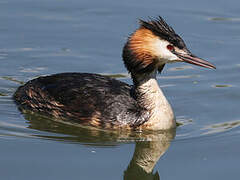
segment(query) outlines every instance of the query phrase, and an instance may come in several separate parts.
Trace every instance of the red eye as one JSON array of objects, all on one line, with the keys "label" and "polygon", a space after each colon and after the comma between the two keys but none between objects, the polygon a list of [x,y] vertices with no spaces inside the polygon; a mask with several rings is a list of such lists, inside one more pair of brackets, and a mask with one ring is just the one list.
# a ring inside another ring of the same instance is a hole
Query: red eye
[{"label": "red eye", "polygon": [[167,49],[171,51],[175,48],[171,45],[167,45]]}]

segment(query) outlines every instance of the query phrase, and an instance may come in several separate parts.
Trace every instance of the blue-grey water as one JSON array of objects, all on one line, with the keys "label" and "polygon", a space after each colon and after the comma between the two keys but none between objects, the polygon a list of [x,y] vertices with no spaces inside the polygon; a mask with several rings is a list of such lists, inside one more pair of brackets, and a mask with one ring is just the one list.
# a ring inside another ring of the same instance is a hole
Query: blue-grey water
[{"label": "blue-grey water", "polygon": [[[154,0],[145,1],[131,0],[112,1],[108,0],[20,0],[0,0],[0,177],[4,180],[24,180],[28,179],[41,180],[55,179],[62,180],[69,179],[73,180],[108,179],[163,179],[167,180],[180,179],[216,179],[220,180],[231,179],[238,179],[240,175],[239,167],[240,137],[240,82],[239,78],[240,66],[239,56],[240,38],[240,1],[209,0],[195,1],[188,0],[176,1]],[[47,119],[32,115],[22,115],[18,110],[12,99],[13,92],[23,83],[38,76],[63,72],[89,72],[114,75],[124,75],[118,79],[131,84],[131,81],[122,63],[121,56],[122,47],[129,34],[137,28],[138,18],[154,17],[159,15],[163,16],[166,20],[185,41],[190,50],[195,54],[216,64],[217,70],[210,70],[182,63],[168,64],[158,79],[163,90],[172,105],[178,122],[182,124],[178,127],[176,132],[136,133],[129,134],[99,131],[59,124]]]}]

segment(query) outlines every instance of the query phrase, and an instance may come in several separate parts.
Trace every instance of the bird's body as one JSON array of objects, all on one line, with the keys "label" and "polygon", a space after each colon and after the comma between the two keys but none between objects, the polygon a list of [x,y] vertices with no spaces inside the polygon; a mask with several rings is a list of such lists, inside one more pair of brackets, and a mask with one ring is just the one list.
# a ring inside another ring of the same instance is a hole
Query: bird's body
[{"label": "bird's body", "polygon": [[146,22],[141,20],[141,25],[139,29],[132,34],[125,45],[123,51],[123,57],[124,63],[131,75],[134,85],[132,86],[112,78],[96,74],[80,73],[64,73],[41,77],[30,81],[18,88],[13,97],[21,109],[25,109],[64,120],[64,121],[107,129],[117,129],[121,128],[128,129],[144,129],[159,130],[175,128],[176,124],[174,114],[170,105],[158,85],[156,78],[157,72],[161,72],[165,64],[169,62],[184,61],[209,68],[214,68],[214,66],[207,62],[198,58],[190,53],[187,49],[183,41],[174,31],[171,27],[170,28],[160,16],[159,19]]},{"label": "bird's body", "polygon": [[[147,128],[146,122],[149,122],[150,116],[149,111],[138,103],[136,99],[137,93],[136,95],[133,87],[125,83],[112,78],[96,74],[82,73],[62,73],[49,76],[42,77],[29,81],[23,86],[19,87],[18,91],[15,93],[14,97],[17,102],[21,102],[21,108],[30,110],[58,118],[72,122],[90,126],[99,127],[107,129],[132,128],[140,128],[144,123],[144,127]],[[159,106],[163,109],[170,108],[167,102],[166,106]],[[171,114],[173,120],[174,122],[173,112],[166,111]]]},{"label": "bird's body", "polygon": [[[46,114],[51,115],[57,118],[65,118],[73,121],[77,123],[108,128],[134,126],[133,119],[137,123],[141,124],[146,119],[144,111],[137,103],[135,99],[131,97],[131,86],[120,81],[104,76],[96,74],[80,73],[64,73],[38,78],[28,82],[27,84],[19,88],[19,89],[15,94],[15,98],[17,102],[21,102],[21,106],[25,109],[29,109]],[[35,101],[32,99],[38,99]]]}]

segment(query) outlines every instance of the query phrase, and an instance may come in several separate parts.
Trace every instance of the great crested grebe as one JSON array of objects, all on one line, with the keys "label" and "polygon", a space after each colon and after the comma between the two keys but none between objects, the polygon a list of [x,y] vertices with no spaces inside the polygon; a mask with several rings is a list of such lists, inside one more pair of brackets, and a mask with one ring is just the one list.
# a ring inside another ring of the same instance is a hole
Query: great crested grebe
[{"label": "great crested grebe", "polygon": [[155,130],[161,130],[175,128],[176,126],[175,116],[171,107],[158,85],[156,78],[157,72],[161,73],[163,68],[166,63],[177,62],[185,62],[212,69],[216,67],[208,62],[193,55],[187,48],[184,42],[166,22],[160,17],[148,21],[140,20],[140,26],[128,39],[123,49],[122,57],[125,65],[133,80],[133,87],[123,82],[102,75],[83,73],[63,73],[36,78],[28,82],[24,85],[18,88],[14,95],[14,98],[21,110],[28,110],[51,116],[59,120],[72,123],[109,129],[135,129],[140,130],[144,129]]}]

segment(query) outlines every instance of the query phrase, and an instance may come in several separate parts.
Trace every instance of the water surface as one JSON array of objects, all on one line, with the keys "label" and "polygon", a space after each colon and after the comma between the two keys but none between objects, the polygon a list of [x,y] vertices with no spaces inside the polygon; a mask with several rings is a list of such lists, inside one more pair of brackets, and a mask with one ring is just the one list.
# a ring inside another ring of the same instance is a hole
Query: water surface
[{"label": "water surface", "polygon": [[[129,1],[125,0],[119,1],[101,0],[103,1],[51,0],[32,1],[28,0],[1,0],[0,5],[0,121],[0,173],[3,180],[45,179],[142,179],[184,179],[235,179],[239,178],[240,120],[240,88],[239,74],[240,68],[239,56],[240,34],[240,17],[239,10],[240,2],[231,0],[195,1],[186,0],[182,1],[161,1],[153,0],[140,2],[136,0]],[[209,70],[187,64],[180,63],[167,65],[162,74],[158,77],[159,83],[173,107],[178,122],[182,124],[175,132],[167,132],[119,133],[91,130],[81,127],[73,127],[52,122],[48,119],[30,115],[23,116],[18,110],[12,99],[12,95],[19,86],[28,80],[43,75],[64,72],[90,72],[111,75],[127,83],[132,83],[121,60],[121,49],[128,36],[137,26],[137,19],[162,15],[166,20],[183,38],[191,51],[195,54],[210,61],[216,65],[217,70]],[[141,162],[147,162],[143,167]]]}]

